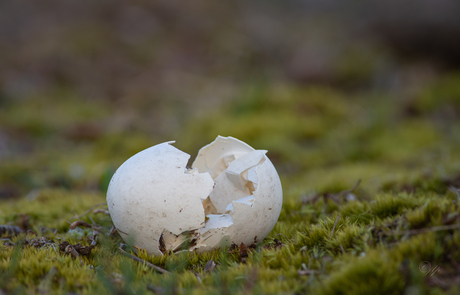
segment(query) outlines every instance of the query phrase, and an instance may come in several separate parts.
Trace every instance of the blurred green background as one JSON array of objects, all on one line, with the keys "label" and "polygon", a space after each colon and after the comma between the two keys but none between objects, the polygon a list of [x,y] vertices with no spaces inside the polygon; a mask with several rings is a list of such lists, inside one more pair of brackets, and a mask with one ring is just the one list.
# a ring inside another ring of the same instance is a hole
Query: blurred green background
[{"label": "blurred green background", "polygon": [[228,3],[204,0],[191,2],[169,1],[45,1],[1,1],[0,6],[0,199],[10,199],[33,194],[42,188],[57,187],[70,190],[105,192],[112,174],[121,163],[138,151],[163,141],[176,140],[175,146],[194,156],[200,147],[210,142],[218,135],[236,137],[259,149],[265,149],[280,173],[286,192],[324,191],[348,188],[360,177],[363,191],[410,189],[414,185],[433,185],[436,190],[445,190],[459,183],[460,161],[460,73],[458,69],[460,62],[460,21],[455,12],[460,10],[460,4],[450,1],[425,1],[414,3],[363,1],[233,1]]},{"label": "blurred green background", "polygon": [[[0,292],[28,293],[143,294],[153,285],[166,292],[194,294],[232,293],[295,294],[459,294],[458,274],[460,153],[460,2],[455,0],[381,1],[373,0],[199,1],[40,0],[1,0],[0,5],[0,225],[17,225],[51,239],[53,244],[42,248],[10,246],[30,236],[25,233],[3,241],[0,252]],[[93,254],[81,263],[53,248],[62,240],[89,245],[80,228],[69,230],[71,221],[81,215],[84,221],[110,228],[111,216],[87,211],[98,202],[104,204],[107,187],[115,170],[132,155],[155,144],[175,140],[175,146],[191,155],[190,166],[199,149],[219,136],[233,136],[258,149],[264,149],[281,176],[284,202],[279,219],[270,235],[243,259],[240,253],[217,250],[201,255],[188,252],[189,258],[177,269],[182,256],[141,256],[149,262],[175,271],[171,276],[158,275],[122,256],[117,249],[122,239],[101,234]],[[430,275],[419,267],[426,262],[442,269]],[[219,265],[216,272],[208,274],[205,266],[211,258]],[[352,192],[348,191],[361,178],[361,184]]]}]

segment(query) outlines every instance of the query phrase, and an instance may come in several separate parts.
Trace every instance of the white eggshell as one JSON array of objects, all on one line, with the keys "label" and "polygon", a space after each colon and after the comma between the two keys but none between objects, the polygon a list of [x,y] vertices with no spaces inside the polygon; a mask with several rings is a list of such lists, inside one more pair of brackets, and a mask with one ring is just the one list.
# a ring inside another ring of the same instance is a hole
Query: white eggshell
[{"label": "white eggshell", "polygon": [[[277,221],[282,208],[282,188],[280,180],[275,168],[263,150],[256,150],[235,138],[218,136],[214,142],[201,149],[192,167],[196,168],[201,172],[209,171],[209,167],[214,167],[220,160],[233,154],[235,158],[216,179],[216,187],[211,194],[211,200],[216,206],[219,213],[225,213],[228,209],[232,209],[233,227],[234,232],[231,238],[232,243],[239,244],[250,244],[261,241],[270,233]],[[227,189],[238,191],[232,197],[224,191],[220,194],[216,190],[219,186],[218,177],[226,178],[225,183],[231,188]],[[216,203],[220,205],[222,198],[227,201],[224,212],[220,211]],[[253,194],[247,194],[245,190],[252,186]]]},{"label": "white eggshell", "polygon": [[114,175],[109,185],[107,196],[108,207],[115,226],[125,241],[130,241],[139,247],[145,249],[150,253],[161,255],[159,248],[160,237],[165,229],[176,235],[205,226],[205,216],[202,204],[202,199],[206,199],[213,188],[214,182],[208,173],[196,174],[185,174],[186,164],[190,156],[174,147],[169,142],[157,145],[140,152],[129,159],[121,165]]},{"label": "white eggshell", "polygon": [[111,180],[107,195],[108,206],[113,222],[124,240],[157,255],[162,255],[164,251],[178,251],[188,244],[190,250],[201,252],[235,243],[251,244],[263,240],[273,228],[280,214],[282,203],[282,191],[280,179],[273,165],[267,157],[264,150],[255,150],[245,143],[231,137],[218,137],[214,142],[202,148],[192,166],[193,170],[186,169],[186,164],[190,156],[171,146],[171,142],[163,143],[147,149],[135,155],[122,164]]},{"label": "white eggshell", "polygon": [[236,244],[244,243],[245,245],[262,241],[271,231],[276,223],[280,214],[282,206],[282,189],[279,177],[272,163],[266,157],[266,161],[254,168],[258,178],[257,187],[250,198],[237,200],[232,202],[234,211],[233,216],[235,231],[231,241]]}]

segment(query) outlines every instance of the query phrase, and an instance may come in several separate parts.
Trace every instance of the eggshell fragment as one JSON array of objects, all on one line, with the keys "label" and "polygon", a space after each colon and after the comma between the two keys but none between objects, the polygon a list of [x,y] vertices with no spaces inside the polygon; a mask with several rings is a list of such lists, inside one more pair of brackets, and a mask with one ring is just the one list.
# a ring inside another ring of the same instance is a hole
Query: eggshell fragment
[{"label": "eggshell fragment", "polygon": [[261,241],[270,233],[277,221],[282,208],[282,189],[279,177],[273,165],[267,158],[266,161],[255,168],[255,172],[258,178],[257,188],[253,193],[253,204],[250,198],[237,200],[232,202],[233,207],[234,233],[232,237],[232,242],[236,244],[242,243],[247,244],[256,243]]},{"label": "eggshell fragment", "polygon": [[266,155],[265,150],[255,150],[245,143],[231,137],[218,137],[214,142],[202,148],[190,170],[185,167],[190,156],[173,147],[170,142],[160,144],[147,149],[135,155],[122,164],[111,180],[107,195],[109,210],[114,223],[124,240],[157,255],[170,251],[178,252],[186,248],[200,252],[235,243],[251,244],[262,240],[272,229],[280,214],[282,202],[282,192],[281,183],[275,168]]},{"label": "eggshell fragment", "polygon": [[233,234],[233,220],[231,216],[227,214],[211,214],[207,215],[208,219],[206,223],[206,227],[198,230],[198,237],[195,248],[198,252],[202,252],[214,249],[214,248],[219,247],[229,246],[231,242],[231,237]]},{"label": "eggshell fragment", "polygon": [[230,137],[225,138],[225,137],[218,136],[216,140],[210,144],[200,149],[199,153],[192,166],[202,173],[209,172],[213,179],[223,172],[236,157],[255,150],[245,143],[234,138]]},{"label": "eggshell fragment", "polygon": [[[210,196],[219,213],[230,212],[234,222],[234,231],[230,241],[236,244],[250,244],[261,241],[268,235],[275,225],[281,211],[282,203],[282,189],[280,180],[275,168],[266,155],[264,150],[256,150],[235,138],[219,136],[214,142],[201,149],[192,167],[196,168],[201,172],[212,169],[218,163],[222,163],[221,159],[234,156],[235,160],[229,163],[224,171],[219,176],[215,178],[216,186]],[[224,182],[227,190],[219,189],[220,181]],[[223,211],[220,204],[228,202]],[[233,195],[227,192],[233,190]],[[226,165],[219,165],[220,169]],[[233,148],[225,148],[229,146]]]}]

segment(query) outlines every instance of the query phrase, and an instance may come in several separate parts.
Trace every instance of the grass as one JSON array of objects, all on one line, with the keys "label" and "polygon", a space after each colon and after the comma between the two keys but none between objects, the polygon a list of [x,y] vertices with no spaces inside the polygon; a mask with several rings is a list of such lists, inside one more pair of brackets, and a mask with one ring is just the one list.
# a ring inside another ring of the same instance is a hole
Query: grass
[{"label": "grass", "polygon": [[[460,141],[456,135],[460,130],[459,117],[452,117],[452,110],[459,110],[458,75],[450,74],[437,78],[432,84],[421,87],[414,97],[398,97],[391,93],[347,92],[327,87],[300,87],[287,84],[259,85],[241,90],[238,98],[210,113],[198,116],[166,135],[151,135],[140,127],[132,130],[111,128],[118,120],[111,115],[113,105],[88,101],[78,103],[79,99],[64,92],[65,99],[48,92],[23,102],[6,102],[0,110],[0,122],[3,130],[16,145],[2,161],[0,172],[0,187],[6,193],[0,204],[0,224],[20,226],[46,238],[47,242],[32,246],[33,233],[23,233],[13,236],[4,233],[0,249],[0,289],[7,294],[57,294],[73,292],[81,294],[249,294],[458,294],[460,278],[458,271],[460,236],[459,196],[455,190],[460,187]],[[192,253],[154,257],[140,251],[138,257],[172,272],[163,275],[123,255],[118,248],[122,241],[118,235],[110,235],[111,219],[107,214],[90,211],[81,217],[81,221],[102,226],[96,246],[88,257],[75,258],[58,248],[63,241],[90,246],[93,231],[85,227],[70,228],[70,224],[94,205],[105,202],[105,190],[115,169],[132,154],[160,142],[176,139],[176,146],[194,156],[200,147],[214,139],[218,135],[237,137],[256,148],[265,149],[279,171],[284,191],[283,209],[276,227],[263,242],[248,249],[243,246],[200,254]],[[210,271],[205,265],[212,259],[217,266]],[[73,114],[55,116],[57,109]],[[348,191],[359,179],[361,183],[352,192]]]}]

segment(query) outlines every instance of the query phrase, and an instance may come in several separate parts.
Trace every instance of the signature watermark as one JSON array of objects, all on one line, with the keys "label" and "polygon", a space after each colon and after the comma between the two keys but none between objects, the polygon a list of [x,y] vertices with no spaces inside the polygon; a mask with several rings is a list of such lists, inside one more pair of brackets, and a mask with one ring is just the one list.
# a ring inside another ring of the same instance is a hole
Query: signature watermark
[{"label": "signature watermark", "polygon": [[432,276],[440,270],[440,266],[438,265],[437,265],[433,267],[431,265],[428,261],[424,261],[419,264],[419,269],[424,275],[428,276],[428,275]]}]

